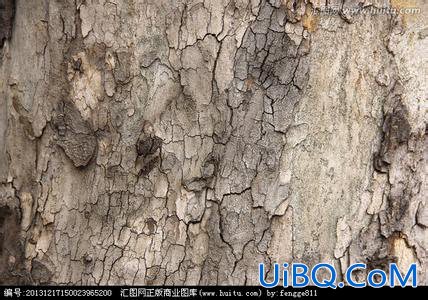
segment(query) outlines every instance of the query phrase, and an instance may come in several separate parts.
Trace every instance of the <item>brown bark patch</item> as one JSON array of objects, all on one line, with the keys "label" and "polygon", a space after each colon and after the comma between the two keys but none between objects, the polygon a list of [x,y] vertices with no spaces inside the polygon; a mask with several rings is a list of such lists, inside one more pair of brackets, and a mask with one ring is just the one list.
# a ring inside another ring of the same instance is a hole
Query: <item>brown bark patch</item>
[{"label": "brown bark patch", "polygon": [[0,285],[17,285],[28,284],[31,282],[24,264],[24,250],[20,240],[20,230],[18,213],[7,206],[1,206],[0,211]]}]

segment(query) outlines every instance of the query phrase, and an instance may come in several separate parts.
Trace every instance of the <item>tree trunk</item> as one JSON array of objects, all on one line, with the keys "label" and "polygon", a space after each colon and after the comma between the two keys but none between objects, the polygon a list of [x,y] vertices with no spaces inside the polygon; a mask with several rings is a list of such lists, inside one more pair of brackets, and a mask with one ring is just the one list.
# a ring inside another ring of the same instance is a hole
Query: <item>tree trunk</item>
[{"label": "tree trunk", "polygon": [[[394,263],[405,273],[411,264],[417,264],[419,284],[428,284],[428,267],[427,141],[426,137],[428,78],[427,2],[409,1],[421,12],[404,14],[336,13],[325,14],[325,1],[237,0],[44,1],[2,0],[0,10],[0,284],[208,284],[259,285],[259,262],[268,268],[266,280],[272,279],[274,263],[304,263],[311,267],[321,262],[334,264],[341,280],[349,264],[367,263],[367,271]],[[365,13],[376,7],[408,8],[406,1],[376,1],[364,8]],[[329,1],[329,7],[356,8],[359,1]]]}]

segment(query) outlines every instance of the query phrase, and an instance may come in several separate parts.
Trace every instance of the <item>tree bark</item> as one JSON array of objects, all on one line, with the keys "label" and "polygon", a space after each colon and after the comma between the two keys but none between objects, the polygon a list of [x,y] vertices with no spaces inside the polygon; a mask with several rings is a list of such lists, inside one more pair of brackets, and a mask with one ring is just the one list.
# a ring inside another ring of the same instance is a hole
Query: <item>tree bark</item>
[{"label": "tree bark", "polygon": [[[418,284],[428,284],[427,265],[428,234],[427,173],[427,117],[428,73],[427,2],[412,1],[419,14],[322,13],[326,1],[261,0],[129,1],[1,1],[0,9],[0,284],[113,284],[258,285],[259,262],[267,266],[266,280],[272,279],[274,263],[304,263],[311,267],[321,262],[334,264],[342,281],[347,267],[354,263],[367,263],[367,272],[355,273],[360,279],[372,269],[385,268],[394,261],[404,273],[414,262],[418,267]],[[369,4],[364,10],[386,6],[397,9],[410,6],[404,0]],[[337,0],[327,5],[357,9],[359,2]]]}]

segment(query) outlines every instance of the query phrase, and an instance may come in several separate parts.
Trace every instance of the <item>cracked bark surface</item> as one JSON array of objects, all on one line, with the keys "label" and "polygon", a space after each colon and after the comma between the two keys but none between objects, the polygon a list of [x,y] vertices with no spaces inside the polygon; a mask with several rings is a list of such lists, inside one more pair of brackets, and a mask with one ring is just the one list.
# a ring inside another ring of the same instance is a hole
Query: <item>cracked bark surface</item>
[{"label": "cracked bark surface", "polygon": [[[405,272],[411,263],[417,263],[419,284],[428,284],[427,265],[428,232],[427,175],[427,62],[427,3],[417,0],[420,15],[348,15],[315,16],[311,10],[323,8],[324,1],[235,0],[151,1],[75,1],[1,1],[0,12],[0,193],[0,284],[205,284],[258,285],[258,263],[267,265],[267,279],[271,279],[273,263],[331,263],[340,270],[339,279],[351,263],[365,262],[371,268],[384,268],[393,261]],[[336,1],[338,5],[360,5],[356,2]],[[385,5],[402,5],[396,0]]]}]

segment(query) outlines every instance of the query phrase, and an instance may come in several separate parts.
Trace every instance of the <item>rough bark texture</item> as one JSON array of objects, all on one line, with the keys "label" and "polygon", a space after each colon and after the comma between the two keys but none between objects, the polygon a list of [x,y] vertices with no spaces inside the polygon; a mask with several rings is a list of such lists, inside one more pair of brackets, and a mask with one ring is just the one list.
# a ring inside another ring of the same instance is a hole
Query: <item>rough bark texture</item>
[{"label": "rough bark texture", "polygon": [[[0,284],[22,283],[47,284],[258,284],[258,263],[268,264],[267,279],[271,278],[273,263],[333,263],[342,274],[351,263],[368,263],[369,269],[384,268],[393,261],[405,272],[411,263],[418,264],[418,282],[427,284],[428,213],[427,190],[427,118],[428,70],[427,5],[425,1],[411,2],[422,11],[412,15],[314,15],[312,10],[322,8],[325,1],[238,0],[22,1],[1,0],[0,13]],[[343,7],[384,6],[378,1],[327,1]],[[384,3],[395,8],[406,4],[403,0]]]}]

